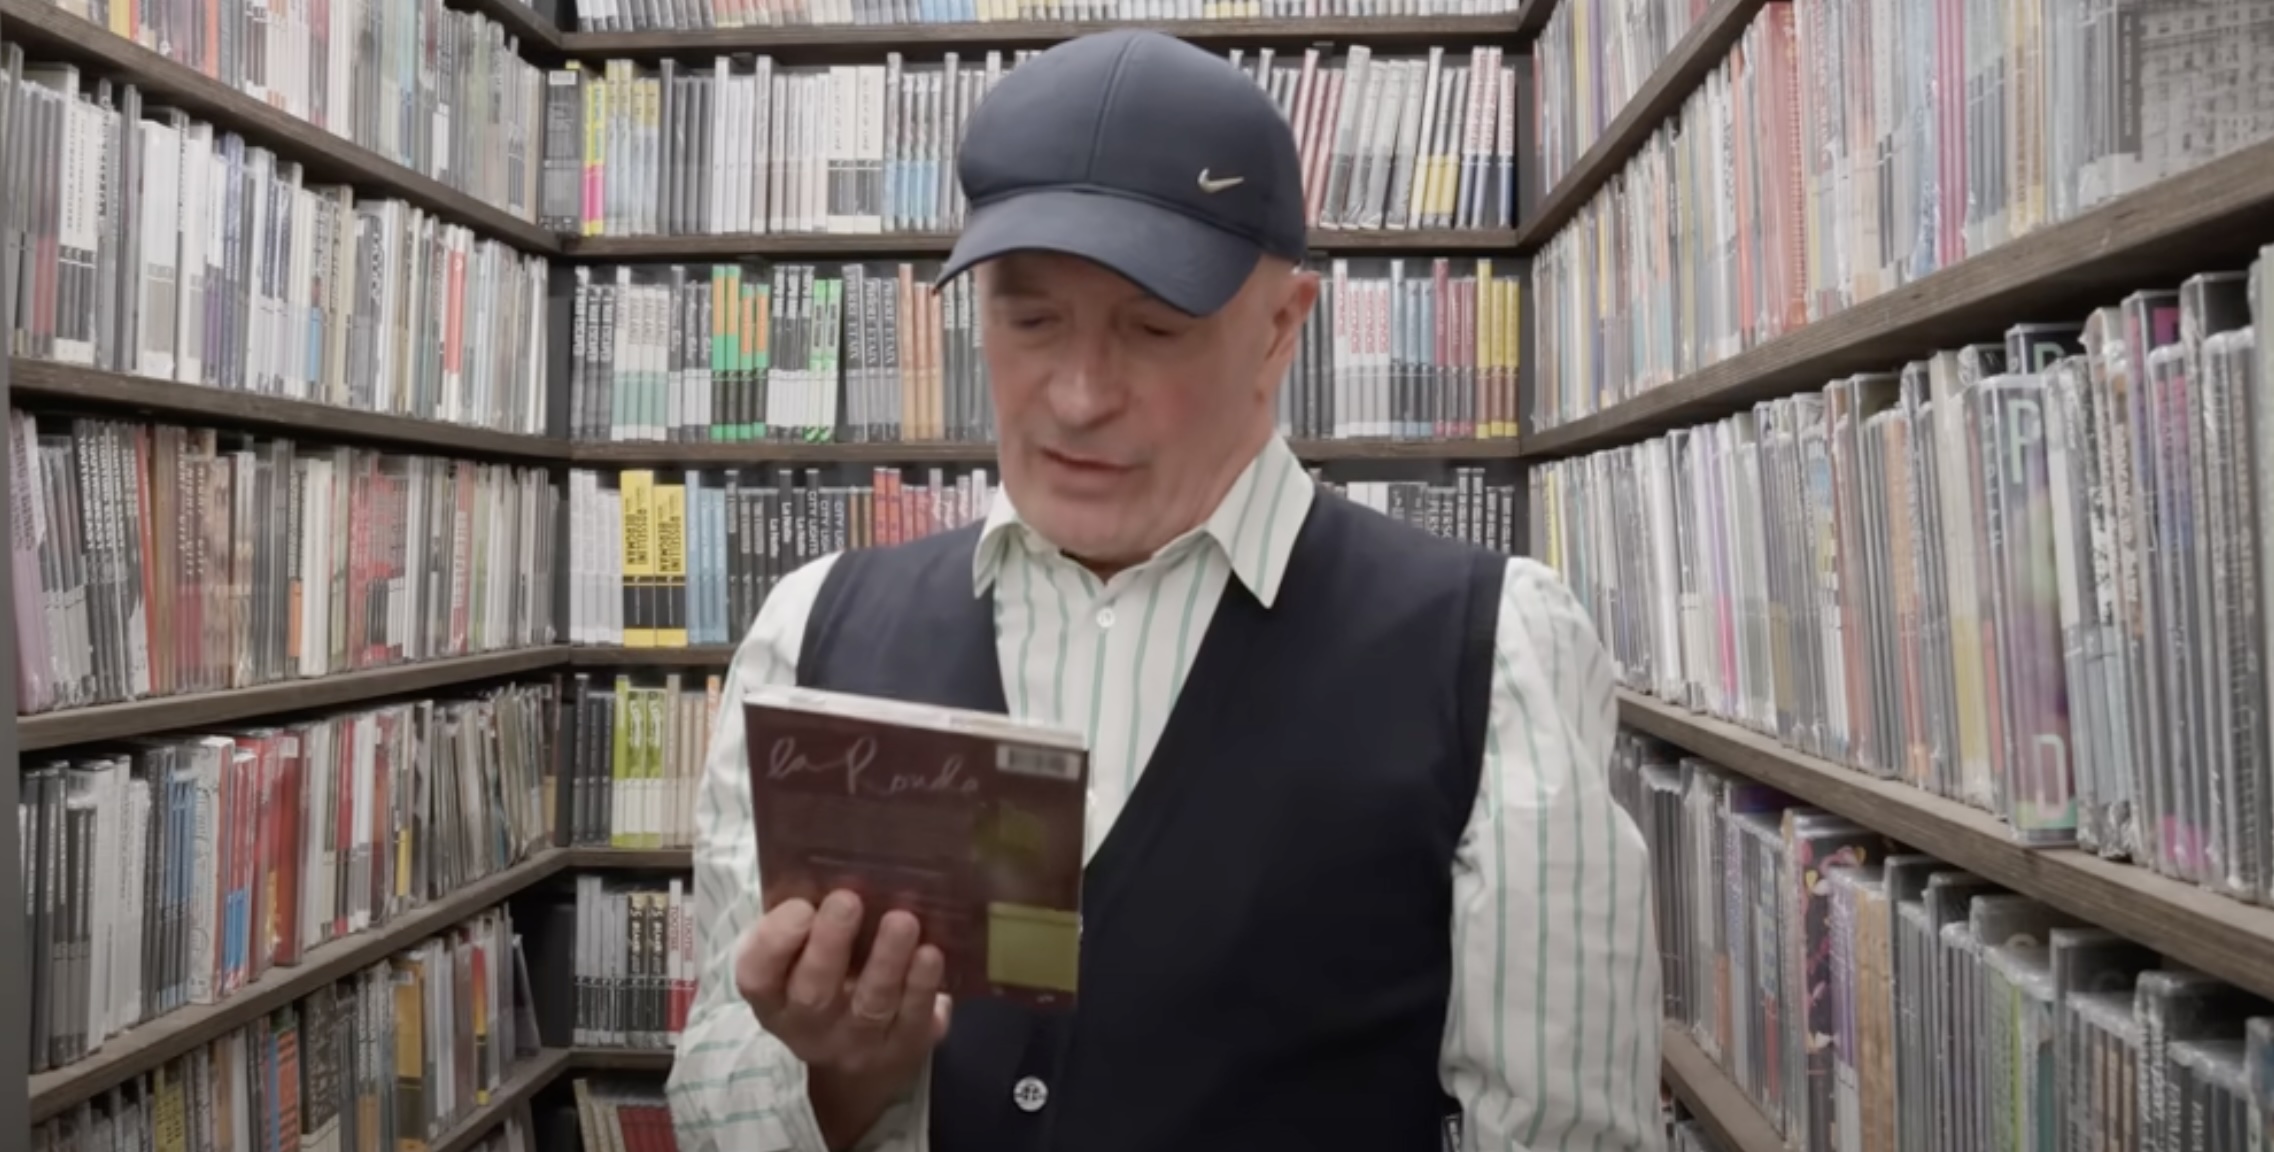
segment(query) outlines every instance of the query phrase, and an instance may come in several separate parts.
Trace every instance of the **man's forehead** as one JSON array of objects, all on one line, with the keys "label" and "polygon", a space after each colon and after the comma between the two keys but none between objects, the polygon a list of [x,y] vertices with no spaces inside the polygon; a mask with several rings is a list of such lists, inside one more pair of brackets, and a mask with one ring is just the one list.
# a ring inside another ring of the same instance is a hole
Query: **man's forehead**
[{"label": "man's forehead", "polygon": [[1100,264],[1070,255],[1048,252],[1015,252],[985,263],[978,270],[988,294],[996,296],[1048,296],[1076,288],[1111,291],[1134,298],[1151,298],[1140,286]]}]

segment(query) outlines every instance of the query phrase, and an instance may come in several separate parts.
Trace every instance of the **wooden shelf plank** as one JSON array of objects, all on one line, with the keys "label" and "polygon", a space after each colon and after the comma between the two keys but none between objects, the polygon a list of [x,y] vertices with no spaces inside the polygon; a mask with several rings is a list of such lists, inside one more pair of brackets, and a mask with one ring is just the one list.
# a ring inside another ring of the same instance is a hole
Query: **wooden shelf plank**
[{"label": "wooden shelf plank", "polygon": [[1681,39],[1599,137],[1541,200],[1537,210],[1518,230],[1513,246],[1520,256],[1535,252],[1584,207],[1624,166],[1724,58],[1766,0],[1719,0]]},{"label": "wooden shelf plank", "polygon": [[997,454],[992,444],[936,443],[869,443],[705,442],[699,443],[621,442],[575,444],[569,451],[570,462],[581,465],[610,465],[620,467],[687,467],[805,463],[868,463],[909,465],[931,463],[993,463]]},{"label": "wooden shelf plank", "polygon": [[566,657],[562,647],[543,647],[429,661],[226,691],[184,695],[18,716],[16,723],[20,753],[243,721],[252,718],[340,706],[560,666]]},{"label": "wooden shelf plank", "polygon": [[723,670],[732,659],[736,649],[735,645],[703,645],[699,646],[667,648],[577,647],[570,650],[568,663],[575,668],[715,668]]},{"label": "wooden shelf plank", "polygon": [[1527,458],[1564,456],[1642,440],[1668,428],[1697,424],[1765,399],[1817,388],[1853,371],[1893,371],[1906,361],[1976,340],[1998,339],[2012,323],[2081,319],[2093,307],[2115,303],[2132,290],[2174,286],[2193,272],[2243,268],[2262,243],[2274,242],[2274,142],[2269,140],[2113,201],[2071,220],[2034,232],[1586,418],[1528,435]]},{"label": "wooden shelf plank", "polygon": [[[427,1145],[428,1152],[465,1152],[571,1067],[574,1055],[570,1049],[544,1049],[512,1070],[505,1083],[491,1093],[489,1102],[480,1106]],[[528,1139],[536,1140],[533,1132]]]},{"label": "wooden shelf plank", "polygon": [[404,915],[385,926],[311,949],[299,965],[272,969],[236,995],[217,1004],[186,1007],[108,1040],[100,1051],[72,1065],[29,1077],[29,1122],[38,1123],[293,1002],[316,990],[378,963],[407,946],[437,934],[562,869],[568,854],[549,848],[518,865]]},{"label": "wooden shelf plank", "polygon": [[669,1072],[674,1064],[676,1055],[672,1050],[618,1049],[583,1047],[575,1050],[571,1064],[574,1070],[638,1071],[645,1072]]},{"label": "wooden shelf plank", "polygon": [[2175,960],[2262,995],[2274,996],[2274,909],[2244,904],[2134,865],[2109,861],[2078,850],[2033,848],[2011,839],[2010,830],[1989,814],[1895,782],[1882,780],[1793,750],[1739,726],[1697,715],[1670,703],[1623,690],[1619,694],[1620,722],[1816,806],[1843,815],[1921,852],[2135,940]]},{"label": "wooden shelf plank", "polygon": [[1315,463],[1335,461],[1397,460],[1477,461],[1518,458],[1521,454],[1520,441],[1512,438],[1499,439],[1419,440],[1374,440],[1358,439],[1324,440],[1289,439],[1289,447],[1305,462]]},{"label": "wooden shelf plank", "polygon": [[309,183],[347,183],[367,192],[406,200],[440,216],[530,252],[553,253],[560,247],[550,232],[374,153],[60,9],[43,0],[0,0],[8,40],[24,45],[33,57],[73,62],[138,86],[146,103],[174,106],[302,164]]},{"label": "wooden shelf plank", "polygon": [[657,32],[563,33],[562,46],[569,55],[582,58],[696,56],[741,52],[766,52],[788,63],[873,59],[890,50],[913,52],[1040,48],[1089,33],[1138,26],[1168,33],[1204,47],[1301,47],[1322,41],[1366,44],[1380,51],[1432,45],[1506,44],[1520,35],[1527,17],[1544,22],[1545,13],[1521,12],[1495,15],[1382,18],[1248,19],[1164,21],[1019,21],[910,25],[823,25]]},{"label": "wooden shelf plank", "polygon": [[451,7],[480,14],[495,22],[520,41],[521,56],[557,56],[562,48],[560,31],[551,20],[540,14],[523,0],[448,0]]},{"label": "wooden shelf plank", "polygon": [[[935,443],[708,443],[631,442],[575,445],[568,451],[571,463],[625,467],[687,467],[781,463],[863,463],[912,465],[930,463],[992,464],[998,454],[993,444]],[[1523,454],[1518,440],[1289,440],[1290,447],[1304,461],[1398,460],[1477,461],[1516,458]]]},{"label": "wooden shelf plank", "polygon": [[1680,1026],[1667,1025],[1662,1034],[1663,1071],[1667,1083],[1692,1114],[1698,1118],[1727,1152],[1784,1152],[1783,1139],[1737,1085],[1713,1063]]},{"label": "wooden shelf plank", "polygon": [[[695,235],[571,238],[564,241],[565,258],[581,261],[714,260],[810,257],[939,257],[953,249],[954,233],[814,233]],[[1505,254],[1515,242],[1516,232],[1506,229],[1320,230],[1312,232],[1309,247],[1318,252],[1396,252],[1442,254]]]},{"label": "wooden shelf plank", "polygon": [[657,870],[686,871],[692,869],[692,852],[691,848],[629,849],[585,846],[568,849],[569,857],[567,866],[568,870],[602,870],[625,871]]},{"label": "wooden shelf plank", "polygon": [[1514,35],[1517,47],[1529,44],[1540,32],[1553,14],[1557,0],[1523,0],[1515,15],[1516,27]]},{"label": "wooden shelf plank", "polygon": [[32,398],[61,406],[118,409],[201,423],[255,429],[296,439],[371,444],[430,452],[544,461],[566,459],[569,442],[548,436],[511,433],[414,417],[367,412],[312,402],[166,381],[26,358],[14,358],[10,367],[10,396],[15,401]]}]

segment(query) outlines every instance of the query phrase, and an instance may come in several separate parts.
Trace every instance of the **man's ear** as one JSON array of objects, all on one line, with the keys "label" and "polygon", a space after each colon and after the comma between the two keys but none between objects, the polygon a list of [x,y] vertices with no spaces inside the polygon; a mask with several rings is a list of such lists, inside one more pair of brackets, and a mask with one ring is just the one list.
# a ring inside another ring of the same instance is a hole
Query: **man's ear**
[{"label": "man's ear", "polygon": [[1321,289],[1321,279],[1317,272],[1295,267],[1287,273],[1271,318],[1272,344],[1268,356],[1273,379],[1283,375],[1299,351],[1302,329],[1314,307]]}]

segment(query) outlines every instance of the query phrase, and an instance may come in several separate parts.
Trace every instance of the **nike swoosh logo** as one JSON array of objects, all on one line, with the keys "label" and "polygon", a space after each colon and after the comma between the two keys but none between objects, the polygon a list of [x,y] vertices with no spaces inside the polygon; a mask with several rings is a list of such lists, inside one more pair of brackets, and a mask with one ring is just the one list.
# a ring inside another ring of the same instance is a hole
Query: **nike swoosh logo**
[{"label": "nike swoosh logo", "polygon": [[1236,176],[1211,180],[1208,169],[1203,169],[1198,178],[1198,185],[1204,193],[1213,194],[1244,183],[1244,177]]}]

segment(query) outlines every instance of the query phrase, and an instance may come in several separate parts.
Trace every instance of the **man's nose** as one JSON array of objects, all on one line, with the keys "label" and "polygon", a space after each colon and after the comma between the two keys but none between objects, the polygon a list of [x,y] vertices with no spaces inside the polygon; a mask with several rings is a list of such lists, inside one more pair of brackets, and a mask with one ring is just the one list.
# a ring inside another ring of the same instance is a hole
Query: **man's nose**
[{"label": "man's nose", "polygon": [[1061,425],[1079,427],[1097,424],[1114,416],[1125,403],[1126,395],[1111,349],[1099,343],[1084,348],[1054,375],[1049,391],[1050,403],[1054,416]]}]

